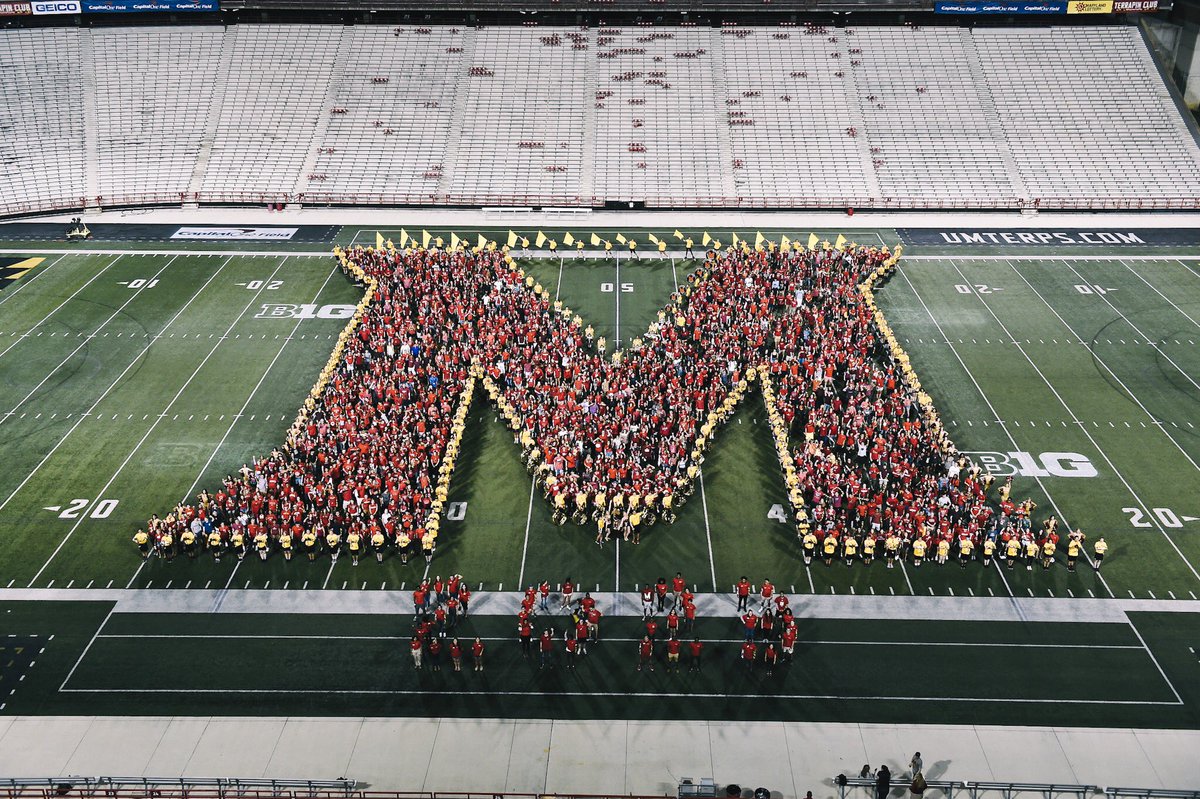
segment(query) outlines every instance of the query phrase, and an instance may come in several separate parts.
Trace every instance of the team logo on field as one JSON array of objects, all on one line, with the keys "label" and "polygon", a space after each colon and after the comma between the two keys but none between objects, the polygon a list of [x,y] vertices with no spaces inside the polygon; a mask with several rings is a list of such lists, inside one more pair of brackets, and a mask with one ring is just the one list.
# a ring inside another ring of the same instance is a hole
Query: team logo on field
[{"label": "team logo on field", "polygon": [[263,319],[350,319],[354,314],[356,306],[348,304],[330,304],[324,305],[306,304],[263,303],[260,311],[254,318]]},{"label": "team logo on field", "polygon": [[1082,454],[1071,452],[1045,452],[1038,454],[1022,451],[1006,452],[963,452],[990,474],[997,477],[1019,476],[1036,478],[1045,477],[1075,477],[1088,478],[1098,476],[1098,471],[1088,458]]},{"label": "team logo on field", "polygon": [[0,259],[0,290],[2,290],[13,282],[21,278],[30,270],[46,259],[39,257],[20,260],[10,259]]}]

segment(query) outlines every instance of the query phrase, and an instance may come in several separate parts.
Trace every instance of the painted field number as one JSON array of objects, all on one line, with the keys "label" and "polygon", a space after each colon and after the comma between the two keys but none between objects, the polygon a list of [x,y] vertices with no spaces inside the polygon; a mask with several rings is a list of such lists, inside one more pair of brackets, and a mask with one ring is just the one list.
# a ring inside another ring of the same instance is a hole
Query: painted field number
[{"label": "painted field number", "polygon": [[258,280],[252,280],[243,285],[249,290],[256,291],[260,289],[271,290],[278,290],[283,284],[283,280],[272,280],[268,281]]},{"label": "painted field number", "polygon": [[783,506],[780,504],[773,504],[767,515],[767,518],[782,523],[787,524],[789,520]]},{"label": "painted field number", "polygon": [[[92,503],[92,499],[82,498],[77,498],[69,501],[66,506],[46,506],[44,510],[55,512],[60,519],[76,519],[84,516],[84,512]],[[119,500],[113,499],[103,499],[95,503],[90,512],[85,515],[93,519],[103,519],[108,518],[118,505]]]},{"label": "painted field number", "polygon": [[1116,289],[1106,288],[1096,284],[1077,284],[1073,287],[1082,295],[1104,295]]},{"label": "painted field number", "polygon": [[[1153,517],[1164,528],[1178,529],[1182,527],[1185,521],[1196,521],[1198,517],[1181,516],[1169,508],[1158,507],[1150,509]],[[1149,528],[1153,526],[1153,521],[1149,520],[1146,513],[1140,508],[1128,507],[1121,509],[1123,513],[1129,514],[1131,525],[1138,528]]]},{"label": "painted field number", "polygon": [[464,501],[454,502],[449,503],[446,514],[447,521],[462,521],[465,517],[468,503]]},{"label": "painted field number", "polygon": [[986,284],[956,284],[955,288],[958,293],[966,295],[974,293],[985,295],[991,294],[997,291],[1002,291],[1003,289],[999,287],[993,287]]},{"label": "painted field number", "polygon": [[[604,282],[600,284],[602,293],[613,293],[615,289],[615,284],[611,282]],[[634,290],[634,285],[631,283],[620,283],[620,289],[622,293],[632,293]]]},{"label": "painted field number", "polygon": [[127,288],[135,290],[145,288],[152,288],[158,284],[159,280],[156,278],[152,279],[135,279],[127,282],[123,282]]}]

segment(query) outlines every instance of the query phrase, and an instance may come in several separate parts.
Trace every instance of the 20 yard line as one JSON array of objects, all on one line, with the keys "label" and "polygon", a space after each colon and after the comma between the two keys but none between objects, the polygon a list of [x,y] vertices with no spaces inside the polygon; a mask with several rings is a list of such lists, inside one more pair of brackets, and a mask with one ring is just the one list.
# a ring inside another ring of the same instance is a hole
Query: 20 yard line
[{"label": "20 yard line", "polygon": [[150,338],[149,342],[136,357],[132,359],[121,373],[77,420],[67,432],[57,441],[53,447],[0,505],[1,511],[29,481],[48,461],[69,437],[123,379],[134,365],[140,363],[142,358],[150,349],[158,338],[169,329],[232,260],[231,256],[220,266],[161,329],[157,335]]},{"label": "20 yard line", "polygon": [[143,287],[135,290],[115,311],[90,334],[84,338],[77,346],[43,377],[41,381],[32,389],[6,414],[0,417],[0,425],[12,416],[14,412],[33,396],[63,366],[67,363],[81,350],[88,345],[93,337],[109,323],[124,311],[127,306],[140,296],[143,291],[163,273],[178,256],[176,256],[167,261]]},{"label": "20 yard line", "polygon": [[6,354],[25,338],[48,320],[68,303],[76,297],[110,268],[119,261],[122,256],[118,256],[71,294],[52,310],[46,314],[23,334],[16,337],[12,344],[0,352],[0,358]]},{"label": "20 yard line", "polygon": [[[169,402],[163,413],[157,416],[154,421],[92,501],[98,501],[112,485],[169,411],[183,394],[205,365],[249,309],[256,303],[265,287],[279,270],[286,259],[286,256],[275,268],[268,279],[254,294],[250,300],[206,355]],[[30,588],[46,569],[83,522],[84,518],[81,514],[66,535],[29,583]]]}]

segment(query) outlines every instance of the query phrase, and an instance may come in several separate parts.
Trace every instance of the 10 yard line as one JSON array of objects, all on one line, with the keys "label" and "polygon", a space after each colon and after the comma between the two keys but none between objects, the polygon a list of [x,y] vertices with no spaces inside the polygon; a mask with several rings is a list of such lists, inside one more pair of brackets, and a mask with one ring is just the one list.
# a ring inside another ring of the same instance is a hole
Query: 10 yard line
[{"label": "10 yard line", "polygon": [[0,505],[1,511],[42,467],[66,440],[122,380],[132,367],[138,363],[155,342],[187,309],[191,304],[223,270],[233,259],[228,257],[224,262],[161,329],[157,335],[151,339],[143,349],[125,368],[117,377],[56,443],[53,447]]},{"label": "10 yard line", "polygon": [[[167,405],[164,413],[157,416],[152,424],[92,501],[96,501],[105,494],[166,415],[174,404],[184,392],[225,339],[260,296],[265,287],[282,266],[287,256],[274,269],[269,279],[265,281],[220,338],[215,343],[210,351],[187,379]],[[81,515],[29,583],[30,588],[46,569],[85,519]]]}]

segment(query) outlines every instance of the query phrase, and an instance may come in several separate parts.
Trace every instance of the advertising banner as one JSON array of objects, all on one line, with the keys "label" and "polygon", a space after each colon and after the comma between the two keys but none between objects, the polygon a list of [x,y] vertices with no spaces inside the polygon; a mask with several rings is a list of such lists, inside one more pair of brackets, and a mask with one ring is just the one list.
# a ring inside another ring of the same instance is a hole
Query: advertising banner
[{"label": "advertising banner", "polygon": [[1067,7],[1067,14],[1106,14],[1112,12],[1114,0],[1069,0]]},{"label": "advertising banner", "polygon": [[1102,246],[1200,246],[1200,229],[1185,228],[1119,229],[967,229],[960,228],[933,229],[904,228],[896,230],[905,245],[955,246],[1016,245],[1059,247],[1065,245]]},{"label": "advertising banner", "polygon": [[211,240],[266,240],[287,241],[292,239],[297,232],[298,228],[268,227],[181,227],[171,235],[170,239]]},{"label": "advertising banner", "polygon": [[1159,0],[1114,0],[1113,5],[1113,11],[1119,13],[1150,12],[1158,11],[1159,5]]},{"label": "advertising banner", "polygon": [[218,0],[81,0],[84,13],[127,13],[172,12],[219,11]]},{"label": "advertising banner", "polygon": [[978,2],[970,0],[963,2],[949,2],[945,0],[938,0],[935,4],[936,13],[953,14],[994,14],[1011,15],[1034,14],[1058,14],[1065,13],[1067,9],[1067,3],[1063,0],[1048,0],[1044,2]]},{"label": "advertising banner", "polygon": [[32,10],[30,2],[0,2],[0,16],[15,16],[32,15]]},{"label": "advertising banner", "polygon": [[77,14],[81,13],[81,5],[80,0],[32,0],[31,7],[33,15],[54,15]]}]

